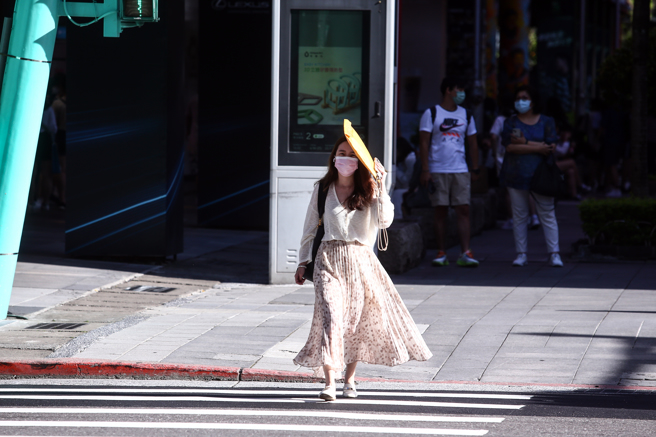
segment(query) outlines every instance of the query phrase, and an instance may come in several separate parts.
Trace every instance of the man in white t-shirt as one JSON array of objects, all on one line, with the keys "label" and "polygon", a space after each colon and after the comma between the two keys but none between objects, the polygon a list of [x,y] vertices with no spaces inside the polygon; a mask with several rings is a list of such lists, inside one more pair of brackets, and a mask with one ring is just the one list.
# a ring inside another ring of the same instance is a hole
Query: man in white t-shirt
[{"label": "man in white t-shirt", "polygon": [[[420,152],[422,165],[421,184],[428,187],[431,203],[435,208],[435,229],[438,246],[438,256],[431,262],[435,266],[447,266],[448,261],[445,251],[445,224],[449,206],[453,207],[457,214],[458,229],[462,252],[456,264],[465,267],[477,267],[479,263],[474,258],[469,246],[470,240],[470,224],[469,211],[471,178],[477,179],[480,171],[478,167],[478,148],[476,138],[476,129],[473,117],[463,108],[459,106],[465,99],[464,84],[457,78],[447,78],[443,80],[440,88],[443,96],[442,104],[426,110],[421,119],[419,128]],[[472,167],[472,175],[470,175],[465,156],[465,137],[468,145]]]}]

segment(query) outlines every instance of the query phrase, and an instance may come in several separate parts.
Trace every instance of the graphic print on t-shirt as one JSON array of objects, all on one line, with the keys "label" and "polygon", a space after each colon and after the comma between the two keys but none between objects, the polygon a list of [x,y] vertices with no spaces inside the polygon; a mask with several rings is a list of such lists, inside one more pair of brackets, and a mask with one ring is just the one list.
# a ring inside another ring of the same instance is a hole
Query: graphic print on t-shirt
[{"label": "graphic print on t-shirt", "polygon": [[[453,129],[459,127],[464,125],[462,124],[458,124],[458,119],[446,118],[440,126],[439,129],[442,132],[446,132]],[[457,136],[457,132],[453,132],[456,134]]]},{"label": "graphic print on t-shirt", "polygon": [[476,134],[475,122],[471,121],[467,124],[467,111],[460,106],[454,111],[447,111],[438,105],[436,109],[436,117],[433,123],[430,109],[426,110],[420,121],[420,131],[432,133],[432,139],[429,152],[429,171],[433,173],[462,173],[468,171],[465,155],[465,137]]}]

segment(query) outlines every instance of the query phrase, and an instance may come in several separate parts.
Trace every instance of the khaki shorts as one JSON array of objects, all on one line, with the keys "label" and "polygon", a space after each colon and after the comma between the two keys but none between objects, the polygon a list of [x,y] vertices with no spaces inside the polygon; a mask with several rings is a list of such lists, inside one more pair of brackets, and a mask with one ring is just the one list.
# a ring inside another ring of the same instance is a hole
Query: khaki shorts
[{"label": "khaki shorts", "polygon": [[448,206],[469,205],[471,193],[471,177],[468,171],[463,173],[431,173],[431,177],[435,188],[435,192],[429,195],[432,206]]}]

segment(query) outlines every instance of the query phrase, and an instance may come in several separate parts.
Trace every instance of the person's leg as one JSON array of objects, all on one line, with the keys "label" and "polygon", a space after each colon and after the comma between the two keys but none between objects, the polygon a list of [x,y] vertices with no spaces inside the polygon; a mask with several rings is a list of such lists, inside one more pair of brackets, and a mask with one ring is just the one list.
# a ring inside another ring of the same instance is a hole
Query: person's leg
[{"label": "person's leg", "polygon": [[471,193],[471,174],[467,172],[465,173],[457,173],[451,175],[451,181],[450,204],[453,206],[456,213],[457,223],[461,247],[461,254],[470,250],[470,214],[469,208]]},{"label": "person's leg", "polygon": [[570,197],[576,197],[577,191],[577,181],[576,175],[574,171],[575,167],[574,161],[570,159],[565,160],[557,161],[557,165],[560,170],[565,174],[566,180],[568,187]]},{"label": "person's leg", "polygon": [[473,256],[470,246],[470,238],[471,234],[470,217],[471,176],[468,171],[467,173],[458,173],[452,175],[452,188],[450,201],[453,206],[456,213],[458,231],[461,245],[461,254],[458,260],[457,264],[462,267],[477,267],[479,263]]},{"label": "person's leg", "polygon": [[435,231],[435,236],[437,241],[438,251],[445,251],[446,216],[447,218],[449,203],[449,194],[450,190],[449,183],[449,175],[441,173],[431,173],[432,184],[434,189],[432,193],[429,192],[429,197],[432,205],[435,209],[434,221]]},{"label": "person's leg", "polygon": [[446,218],[448,213],[448,206],[444,206],[440,205],[435,207],[435,233],[437,242],[438,250],[443,252],[445,249]]},{"label": "person's leg", "polygon": [[532,216],[536,215],[536,207],[535,202],[533,198],[529,196],[528,202],[530,215]]},{"label": "person's leg", "polygon": [[459,205],[453,207],[456,213],[458,230],[460,239],[461,249],[461,253],[464,253],[470,250],[470,209],[469,205]]},{"label": "person's leg", "polygon": [[66,203],[66,157],[61,155],[60,159],[60,163],[61,171],[60,175],[61,181],[61,189],[60,198],[63,203]]},{"label": "person's leg", "polygon": [[508,188],[513,212],[513,232],[515,241],[516,251],[519,254],[526,254],[527,250],[527,226],[529,218],[529,194],[528,190],[520,190],[512,188]]},{"label": "person's leg", "polygon": [[356,381],[354,381],[357,363],[357,361],[352,363],[347,364],[346,369],[344,380],[345,383],[348,384],[354,385]]},{"label": "person's leg", "polygon": [[334,387],[335,385],[335,372],[330,367],[330,366],[325,365],[327,366],[323,366],[323,368],[325,376],[325,387]]},{"label": "person's leg", "polygon": [[555,205],[554,198],[548,197],[533,193],[537,201],[536,203],[537,209],[542,225],[548,252],[549,254],[559,253],[559,247],[558,226],[555,214]]},{"label": "person's leg", "polygon": [[40,188],[38,194],[38,198],[42,199],[42,206],[45,210],[49,208],[49,203],[50,195],[52,191],[52,180],[51,161],[42,161],[41,165],[40,184]]}]

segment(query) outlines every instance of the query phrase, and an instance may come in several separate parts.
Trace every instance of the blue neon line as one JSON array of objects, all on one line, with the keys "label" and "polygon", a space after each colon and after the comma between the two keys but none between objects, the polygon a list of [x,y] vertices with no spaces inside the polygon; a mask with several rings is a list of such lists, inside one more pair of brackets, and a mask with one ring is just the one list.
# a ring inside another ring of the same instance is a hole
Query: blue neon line
[{"label": "blue neon line", "polygon": [[[65,233],[72,232],[114,216],[119,214],[146,204],[150,203],[166,198],[170,193],[173,188],[176,184],[175,182],[178,178],[182,165],[184,162],[184,152],[183,156],[180,160],[180,163],[177,170],[173,181],[166,194],[157,197],[131,206],[99,218],[76,227],[65,231]],[[169,208],[168,206],[166,212]]]},{"label": "blue neon line", "polygon": [[259,183],[231,194],[215,200],[202,205],[197,208],[201,209],[206,207],[217,203],[245,192],[255,188],[263,185],[269,183],[269,179]]},{"label": "blue neon line", "polygon": [[114,131],[110,133],[98,135],[96,134],[88,134],[85,136],[81,135],[78,137],[73,137],[71,141],[66,141],[69,143],[73,143],[91,141],[103,138],[126,134],[132,132],[139,130],[137,129],[126,129],[118,131]]},{"label": "blue neon line", "polygon": [[112,213],[100,218],[91,221],[84,224],[71,229],[66,230],[65,233],[72,232],[101,221],[138,207],[150,203],[163,199],[167,197],[167,195],[163,195],[146,201],[144,201],[116,212]]},{"label": "blue neon line", "polygon": [[68,251],[65,253],[70,253],[86,247],[99,241],[105,239],[123,231],[130,228],[159,217],[164,215],[168,212],[168,208],[167,210],[156,215],[146,218],[114,231],[108,234],[106,234],[98,238]]},{"label": "blue neon line", "polygon": [[256,199],[241,205],[229,211],[223,213],[208,220],[204,221],[204,222],[200,224],[202,225],[220,218],[224,216],[246,207],[260,201],[270,197],[270,193],[260,197]]}]

